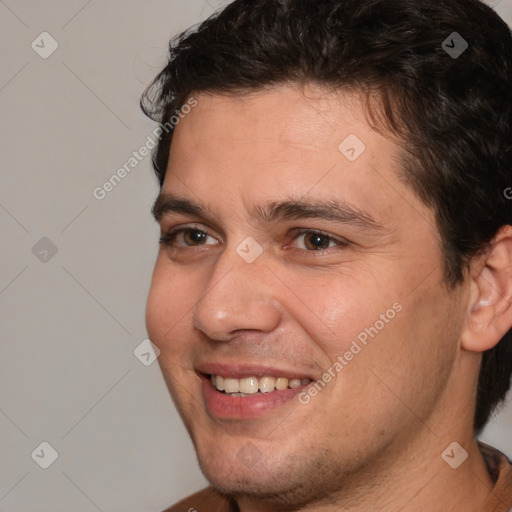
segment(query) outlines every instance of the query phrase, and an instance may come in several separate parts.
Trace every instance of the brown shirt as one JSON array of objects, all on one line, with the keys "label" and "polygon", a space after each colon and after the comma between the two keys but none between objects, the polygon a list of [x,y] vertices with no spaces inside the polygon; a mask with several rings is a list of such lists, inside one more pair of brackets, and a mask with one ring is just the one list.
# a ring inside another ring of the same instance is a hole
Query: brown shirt
[{"label": "brown shirt", "polygon": [[[484,506],[480,512],[512,512],[512,465],[505,456],[497,450],[483,443],[479,443],[480,449],[483,455],[490,473],[495,485]],[[208,488],[189,497],[168,509],[162,512],[237,512],[238,508],[235,502],[217,492],[212,488]]]}]

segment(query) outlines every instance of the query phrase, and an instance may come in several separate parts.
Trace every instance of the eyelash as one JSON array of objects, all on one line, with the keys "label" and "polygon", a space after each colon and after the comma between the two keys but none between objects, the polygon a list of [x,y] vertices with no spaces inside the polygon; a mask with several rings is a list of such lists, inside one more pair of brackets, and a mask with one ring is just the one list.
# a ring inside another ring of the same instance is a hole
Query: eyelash
[{"label": "eyelash", "polygon": [[[298,230],[294,235],[293,239],[295,240],[304,235],[319,235],[326,238],[330,243],[333,242],[337,245],[334,247],[329,247],[325,249],[316,249],[311,250],[298,248],[298,250],[313,253],[322,253],[330,249],[334,249],[336,247],[346,247],[350,244],[346,241],[340,240],[320,230],[309,229],[309,230],[304,229],[302,230]],[[187,232],[197,232],[202,233],[210,237],[215,238],[206,231],[198,227],[189,226],[169,231],[169,232],[162,235],[159,240],[160,244],[171,247],[174,245],[178,236]],[[180,248],[190,248],[190,249],[203,247],[212,244],[185,245],[179,245]]]}]

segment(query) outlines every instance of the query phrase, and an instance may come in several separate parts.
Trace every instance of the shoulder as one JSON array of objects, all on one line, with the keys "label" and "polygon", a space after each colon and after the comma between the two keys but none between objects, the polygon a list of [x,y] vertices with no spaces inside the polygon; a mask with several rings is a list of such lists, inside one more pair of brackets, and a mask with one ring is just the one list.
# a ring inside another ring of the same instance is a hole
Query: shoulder
[{"label": "shoulder", "polygon": [[491,477],[495,484],[495,486],[482,510],[484,512],[510,512],[512,508],[512,465],[509,459],[503,453],[492,447],[479,441],[479,447],[485,461]]},{"label": "shoulder", "polygon": [[162,512],[200,512],[204,511],[213,512],[230,512],[231,510],[230,499],[222,495],[210,487],[188,497]]}]

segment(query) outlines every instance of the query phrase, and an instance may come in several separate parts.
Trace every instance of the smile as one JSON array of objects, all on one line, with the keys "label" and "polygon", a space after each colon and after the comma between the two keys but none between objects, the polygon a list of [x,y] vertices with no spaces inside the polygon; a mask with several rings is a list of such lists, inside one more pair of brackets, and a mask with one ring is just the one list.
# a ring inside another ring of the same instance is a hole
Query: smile
[{"label": "smile", "polygon": [[265,415],[273,410],[291,402],[301,391],[312,383],[312,379],[303,377],[299,378],[292,375],[285,377],[278,377],[277,371],[274,376],[266,375],[262,370],[259,377],[250,377],[251,373],[244,371],[245,375],[238,378],[233,375],[229,376],[210,373],[198,373],[202,383],[202,394],[206,410],[213,418],[227,420],[244,420],[253,419]]},{"label": "smile", "polygon": [[288,389],[296,389],[310,383],[311,379],[304,379],[296,378],[290,379],[283,377],[264,376],[260,378],[255,377],[237,378],[231,378],[218,375],[210,375],[210,381],[213,387],[217,390],[233,397],[246,397],[257,394],[266,394],[278,391],[282,391]]}]

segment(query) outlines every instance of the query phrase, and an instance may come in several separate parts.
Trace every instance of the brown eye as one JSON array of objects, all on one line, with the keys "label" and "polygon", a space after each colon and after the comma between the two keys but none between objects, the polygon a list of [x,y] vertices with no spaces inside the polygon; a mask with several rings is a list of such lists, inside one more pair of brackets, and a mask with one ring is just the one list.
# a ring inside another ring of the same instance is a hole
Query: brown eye
[{"label": "brown eye", "polygon": [[208,245],[217,245],[219,241],[205,231],[200,229],[190,228],[181,228],[162,235],[160,239],[160,243],[169,247],[178,248],[194,247]]},{"label": "brown eye", "polygon": [[188,229],[183,231],[183,239],[186,245],[192,246],[199,245],[204,245],[208,238],[208,234],[203,231],[190,229]]},{"label": "brown eye", "polygon": [[313,233],[305,236],[305,244],[308,249],[316,250],[320,250],[325,249],[329,247],[330,241],[329,237],[317,233]]},{"label": "brown eye", "polygon": [[309,251],[318,251],[327,249],[342,244],[329,236],[318,232],[304,232],[298,236],[297,240],[297,244],[298,248],[303,249]]}]

